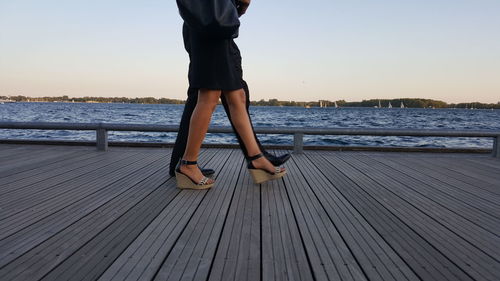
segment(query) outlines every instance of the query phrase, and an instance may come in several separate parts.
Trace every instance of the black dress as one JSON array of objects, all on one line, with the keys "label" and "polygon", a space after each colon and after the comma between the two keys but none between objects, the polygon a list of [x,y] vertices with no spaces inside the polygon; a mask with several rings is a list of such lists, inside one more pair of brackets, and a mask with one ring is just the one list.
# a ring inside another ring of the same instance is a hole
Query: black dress
[{"label": "black dress", "polygon": [[199,89],[222,90],[230,91],[231,90],[237,90],[243,88],[243,83],[241,61],[241,54],[236,44],[233,39],[217,39],[207,38],[197,33],[185,24],[183,25],[183,38],[186,51],[189,53],[190,61],[188,78],[190,87]]}]

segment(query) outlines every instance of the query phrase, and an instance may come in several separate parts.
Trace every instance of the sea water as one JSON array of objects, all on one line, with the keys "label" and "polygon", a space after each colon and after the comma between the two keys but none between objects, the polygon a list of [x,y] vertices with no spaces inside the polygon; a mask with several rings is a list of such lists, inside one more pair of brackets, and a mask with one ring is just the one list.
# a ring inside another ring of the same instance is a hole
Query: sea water
[{"label": "sea water", "polygon": [[[251,106],[250,111],[253,124],[257,127],[302,127],[325,128],[383,128],[481,130],[500,130],[500,110],[397,108],[315,108],[260,106]],[[178,125],[183,111],[183,105],[160,104],[82,103],[70,103],[19,102],[0,104],[0,121],[93,123],[94,122]],[[433,147],[466,147],[491,148],[492,138],[457,138],[396,136],[392,137],[366,136],[306,136],[304,138],[304,145],[380,146]],[[95,140],[95,131],[49,130],[16,130],[0,129],[0,139],[75,140]],[[176,133],[140,132],[111,132],[109,134],[109,141],[148,142],[164,142],[171,143],[175,141]],[[291,145],[293,141],[293,135],[257,135],[263,144]],[[229,122],[222,106],[217,106],[211,121],[212,126],[230,126]],[[208,134],[205,143],[237,143],[233,134]]]}]

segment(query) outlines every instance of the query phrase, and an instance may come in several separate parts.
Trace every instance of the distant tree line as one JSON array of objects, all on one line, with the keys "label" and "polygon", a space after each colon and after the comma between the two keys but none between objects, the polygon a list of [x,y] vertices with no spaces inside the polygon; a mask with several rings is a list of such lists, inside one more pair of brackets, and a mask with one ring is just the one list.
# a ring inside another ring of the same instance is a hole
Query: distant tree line
[{"label": "distant tree line", "polygon": [[[413,98],[401,98],[399,99],[376,99],[364,100],[356,102],[348,102],[344,100],[331,101],[327,100],[303,102],[295,101],[281,101],[277,99],[272,99],[266,100],[262,99],[258,101],[251,101],[251,105],[258,106],[288,106],[311,107],[321,107],[319,106],[333,107],[336,103],[338,107],[377,107],[379,104],[383,107],[388,107],[389,103],[394,107],[400,107],[402,102],[404,107],[413,108],[453,108],[500,109],[500,102],[494,103],[482,103],[478,102],[464,103],[447,103],[443,101],[429,99]],[[121,97],[92,97],[88,96],[71,98],[67,95],[51,97],[30,97],[19,95],[15,96],[0,96],[0,100],[10,100],[18,102],[73,102],[122,103],[145,104],[184,104],[184,100],[164,98],[144,97],[133,98]]]},{"label": "distant tree line", "polygon": [[94,97],[88,96],[71,98],[66,95],[53,97],[30,97],[20,95],[16,96],[0,96],[0,99],[6,99],[12,100],[18,102],[79,102],[83,102],[110,103],[124,103],[147,104],[182,104],[186,101],[182,100],[165,98],[143,97],[134,98],[120,97]]},{"label": "distant tree line", "polygon": [[488,109],[494,108],[495,109],[500,109],[500,102],[496,103],[482,103],[478,102],[464,103],[451,103],[449,104],[443,101],[429,99],[413,98],[403,98],[399,99],[373,99],[354,102],[348,102],[344,100],[329,101],[329,100],[303,102],[289,101],[280,101],[276,99],[270,99],[266,101],[262,99],[258,101],[252,101],[251,104],[261,106],[292,106],[315,107],[325,106],[328,107],[333,107],[335,104],[339,107],[378,107],[379,103],[383,107],[388,107],[389,103],[394,107],[400,107],[402,102],[404,107],[413,108],[465,108]]},{"label": "distant tree line", "polygon": [[346,102],[343,100],[336,103],[340,106],[351,107],[374,107],[379,105],[379,100],[382,107],[388,107],[389,103],[394,107],[400,107],[402,102],[405,107],[416,108],[427,108],[431,107],[438,108],[444,108],[449,107],[447,103],[442,101],[428,99],[410,98],[403,98],[401,99],[376,99],[364,100],[360,102]]}]

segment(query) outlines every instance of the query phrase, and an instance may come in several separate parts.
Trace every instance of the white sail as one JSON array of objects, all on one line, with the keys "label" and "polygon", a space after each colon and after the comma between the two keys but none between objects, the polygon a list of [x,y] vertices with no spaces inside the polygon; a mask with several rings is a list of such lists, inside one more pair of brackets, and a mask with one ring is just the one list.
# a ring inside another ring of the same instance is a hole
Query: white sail
[{"label": "white sail", "polygon": [[401,102],[400,108],[405,108],[404,104],[405,103]]},{"label": "white sail", "polygon": [[392,106],[390,102],[389,101],[388,108],[392,108]]}]

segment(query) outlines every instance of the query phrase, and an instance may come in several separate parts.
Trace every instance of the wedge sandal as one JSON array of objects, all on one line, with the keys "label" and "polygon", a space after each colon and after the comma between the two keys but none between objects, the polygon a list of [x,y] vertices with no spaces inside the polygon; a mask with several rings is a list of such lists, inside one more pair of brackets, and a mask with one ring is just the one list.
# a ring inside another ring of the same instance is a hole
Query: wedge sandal
[{"label": "wedge sandal", "polygon": [[197,161],[189,161],[181,159],[178,164],[175,170],[175,174],[176,178],[177,186],[180,189],[187,189],[200,190],[207,189],[211,188],[214,184],[214,182],[210,183],[209,182],[210,179],[207,177],[203,177],[201,181],[197,183],[197,182],[194,181],[189,177],[180,171],[180,166],[183,165],[197,165]]},{"label": "wedge sandal", "polygon": [[266,182],[271,180],[278,179],[282,177],[286,174],[286,170],[282,170],[281,167],[275,167],[274,166],[275,170],[274,172],[270,172],[264,169],[257,168],[256,169],[252,163],[253,160],[256,160],[264,156],[260,153],[256,155],[251,157],[248,157],[248,169],[251,175],[254,182],[254,183],[258,184]]}]

